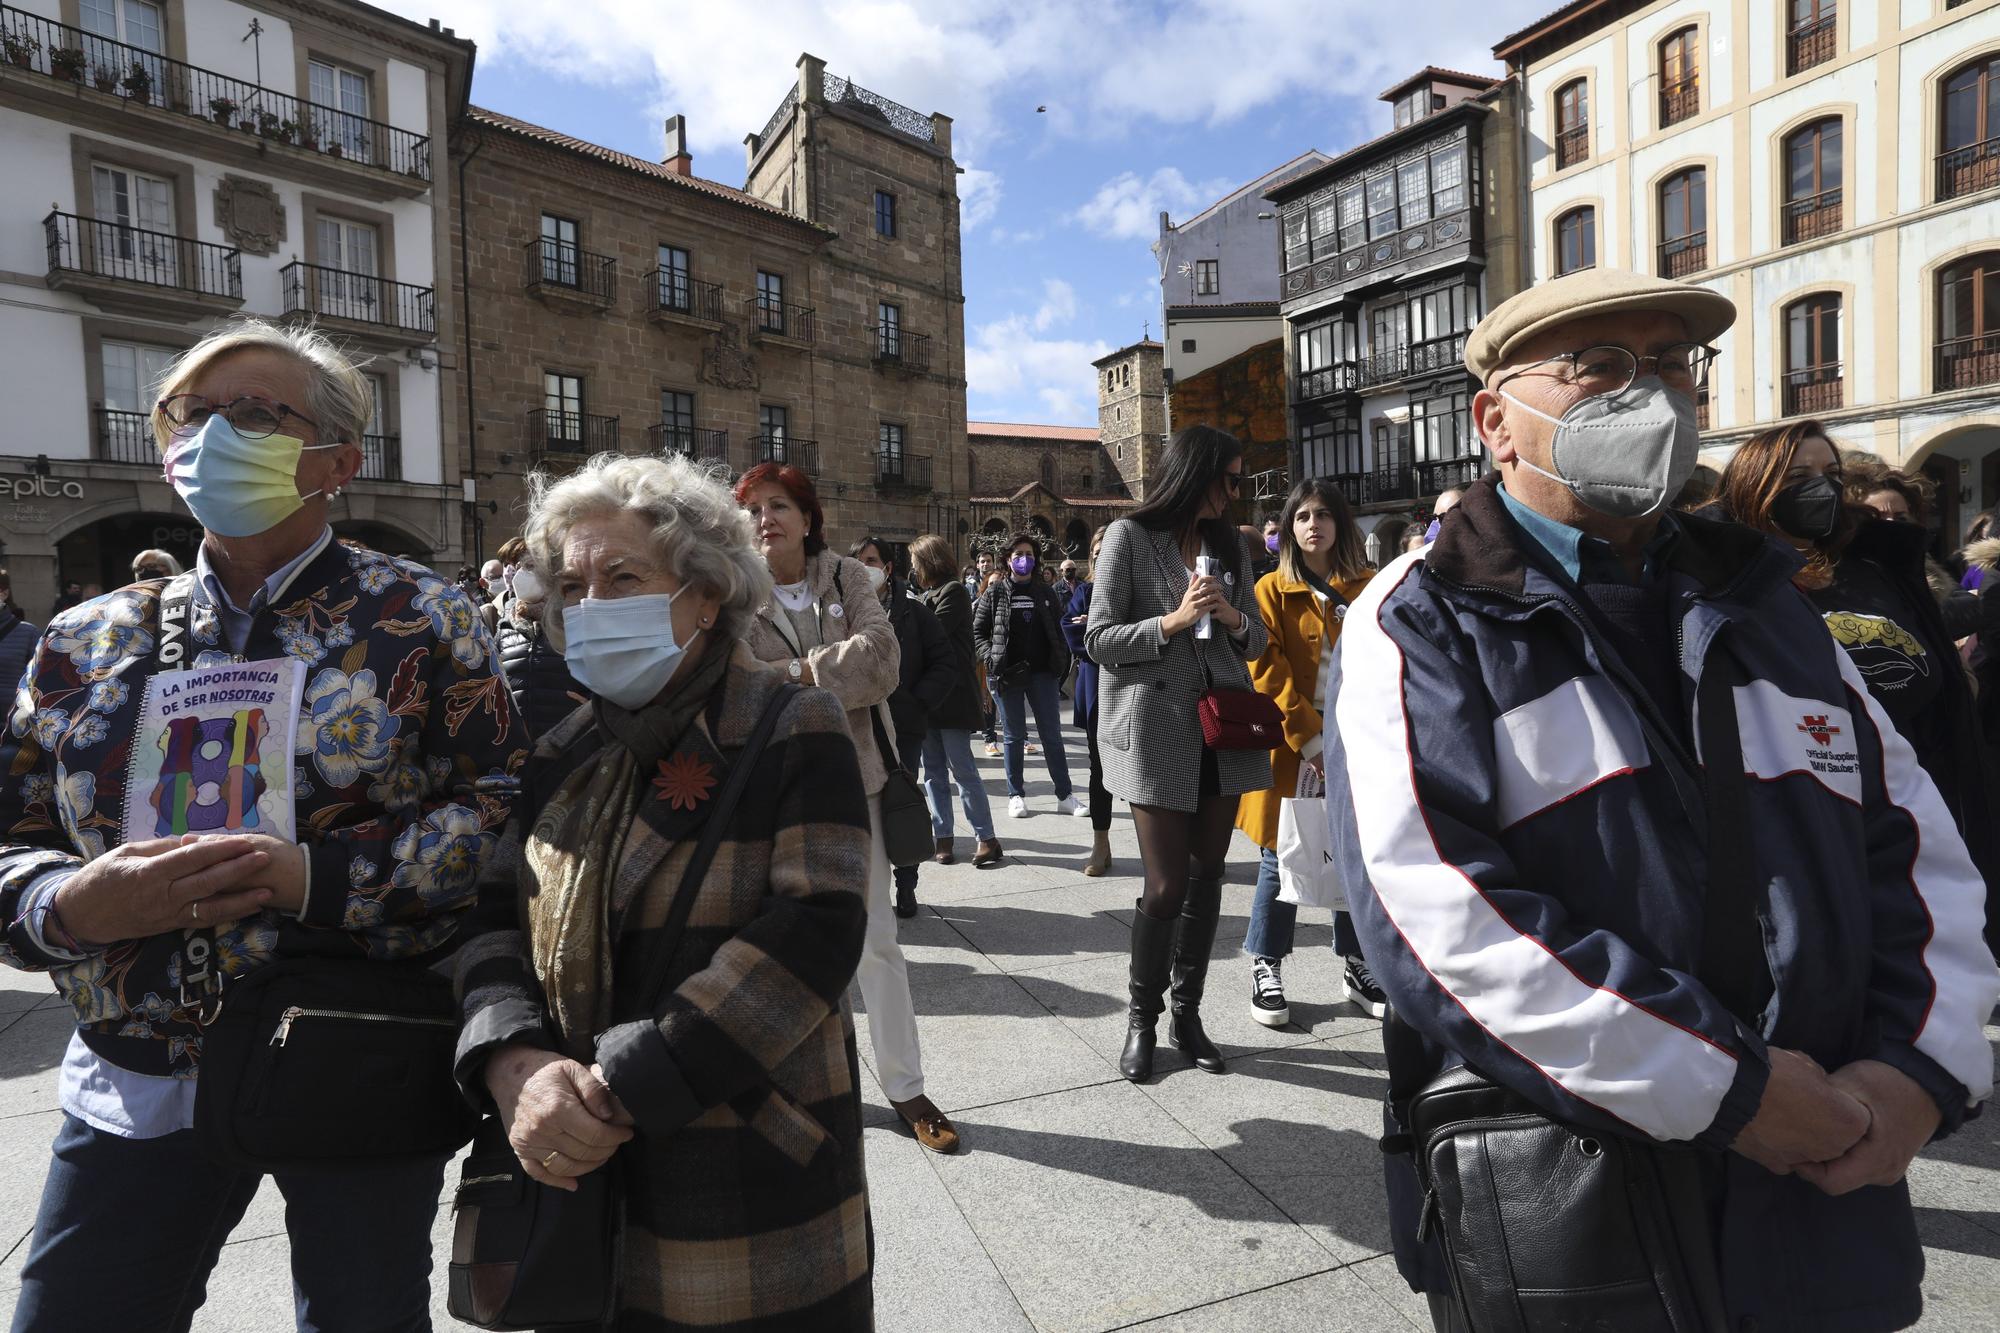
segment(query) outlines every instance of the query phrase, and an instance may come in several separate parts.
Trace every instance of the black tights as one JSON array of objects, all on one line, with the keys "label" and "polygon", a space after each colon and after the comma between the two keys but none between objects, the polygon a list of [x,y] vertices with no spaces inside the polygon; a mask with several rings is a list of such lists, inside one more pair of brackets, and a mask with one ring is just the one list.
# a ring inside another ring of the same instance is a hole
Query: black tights
[{"label": "black tights", "polygon": [[1132,811],[1145,873],[1142,911],[1158,920],[1172,919],[1180,913],[1191,877],[1218,878],[1222,875],[1239,802],[1239,796],[1204,795],[1193,813],[1164,807],[1133,804]]}]

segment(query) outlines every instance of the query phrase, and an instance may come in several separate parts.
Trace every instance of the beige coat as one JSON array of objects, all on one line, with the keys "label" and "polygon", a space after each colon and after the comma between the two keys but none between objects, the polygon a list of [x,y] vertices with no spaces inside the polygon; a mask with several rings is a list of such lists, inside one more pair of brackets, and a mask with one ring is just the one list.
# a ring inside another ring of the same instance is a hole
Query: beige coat
[{"label": "beige coat", "polygon": [[758,611],[746,641],[753,655],[782,669],[795,657],[803,657],[813,673],[813,683],[838,697],[847,710],[847,720],[859,761],[865,793],[872,796],[882,791],[887,772],[877,746],[869,711],[887,700],[899,683],[900,649],[886,609],[874,593],[864,564],[825,549],[806,560],[807,579],[815,596],[822,646],[802,653],[788,615],[775,599]]}]

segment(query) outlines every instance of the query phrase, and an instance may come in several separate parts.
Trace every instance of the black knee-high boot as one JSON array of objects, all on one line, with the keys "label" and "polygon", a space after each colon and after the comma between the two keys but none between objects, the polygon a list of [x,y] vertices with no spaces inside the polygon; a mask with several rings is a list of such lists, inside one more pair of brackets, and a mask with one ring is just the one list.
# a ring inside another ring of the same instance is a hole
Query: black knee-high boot
[{"label": "black knee-high boot", "polygon": [[1223,1055],[1203,1031],[1199,1010],[1219,918],[1222,877],[1191,877],[1179,922],[1172,962],[1169,1040],[1191,1058],[1198,1067],[1210,1073],[1224,1072]]},{"label": "black knee-high boot", "polygon": [[1119,1063],[1120,1073],[1130,1081],[1144,1082],[1151,1076],[1156,1040],[1156,1021],[1164,1007],[1164,994],[1169,983],[1169,973],[1176,918],[1158,919],[1146,914],[1143,898],[1135,902],[1129,969],[1130,1008],[1128,1033]]}]

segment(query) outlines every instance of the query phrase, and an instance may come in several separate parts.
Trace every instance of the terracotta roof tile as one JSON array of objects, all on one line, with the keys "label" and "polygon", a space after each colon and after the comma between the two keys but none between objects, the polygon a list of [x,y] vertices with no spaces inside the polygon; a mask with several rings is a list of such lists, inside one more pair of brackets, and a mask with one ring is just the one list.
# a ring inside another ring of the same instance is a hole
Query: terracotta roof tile
[{"label": "terracotta roof tile", "polygon": [[481,107],[473,106],[467,109],[467,119],[476,125],[499,130],[594,159],[603,163],[696,191],[815,230],[825,230],[748,193],[701,177],[680,175],[664,165],[596,144]]},{"label": "terracotta roof tile", "polygon": [[1397,83],[1378,95],[1377,100],[1388,100],[1396,93],[1404,90],[1421,81],[1439,78],[1485,90],[1500,80],[1492,74],[1483,75],[1471,74],[1435,66],[1428,66],[1419,72]]}]

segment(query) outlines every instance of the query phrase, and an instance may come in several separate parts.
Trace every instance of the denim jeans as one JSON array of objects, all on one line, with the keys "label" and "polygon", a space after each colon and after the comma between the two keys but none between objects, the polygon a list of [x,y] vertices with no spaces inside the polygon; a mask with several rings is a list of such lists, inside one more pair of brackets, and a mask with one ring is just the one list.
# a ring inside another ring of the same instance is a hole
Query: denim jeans
[{"label": "denim jeans", "polygon": [[[151,1139],[123,1139],[66,1114],[55,1141],[14,1317],[14,1333],[83,1328],[184,1333],[206,1297],[207,1280],[222,1247],[255,1195],[263,1176],[213,1159],[190,1129]],[[303,1333],[338,1333],[361,1329],[393,1333],[422,1333],[430,1329],[431,1229],[441,1195],[445,1158],[409,1164],[348,1163],[333,1170],[282,1172],[272,1177],[284,1198],[297,1327]]]},{"label": "denim jeans", "polygon": [[999,695],[1004,731],[1004,765],[1009,797],[1025,796],[1023,765],[1026,736],[1026,708],[1033,710],[1045,761],[1059,801],[1073,795],[1062,731],[1056,676],[1049,672],[1031,672],[1025,683],[1004,687]]},{"label": "denim jeans", "polygon": [[[1278,901],[1280,881],[1276,851],[1263,848],[1252,904],[1250,925],[1242,949],[1248,956],[1283,959],[1293,951],[1297,905]],[[1361,956],[1361,950],[1348,913],[1338,910],[1334,915],[1334,951],[1344,958]]]},{"label": "denim jeans", "polygon": [[988,798],[979,769],[972,753],[972,732],[965,730],[931,728],[926,734],[921,753],[925,789],[931,813],[934,839],[950,839],[953,835],[954,823],[950,800],[950,778],[956,776],[965,817],[975,837],[982,841],[991,841],[995,836]]}]

